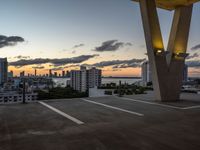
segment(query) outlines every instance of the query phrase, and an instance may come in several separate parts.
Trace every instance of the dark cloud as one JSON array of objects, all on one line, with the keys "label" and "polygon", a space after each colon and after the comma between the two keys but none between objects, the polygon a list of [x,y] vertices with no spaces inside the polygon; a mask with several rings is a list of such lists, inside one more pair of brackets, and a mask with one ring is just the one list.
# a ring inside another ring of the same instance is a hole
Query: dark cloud
[{"label": "dark cloud", "polygon": [[34,66],[31,68],[36,69],[44,69],[46,67],[42,66]]},{"label": "dark cloud", "polygon": [[196,51],[196,50],[200,49],[200,44],[196,45],[191,48],[192,51]]},{"label": "dark cloud", "polygon": [[101,44],[101,46],[95,48],[94,51],[102,52],[107,51],[115,51],[121,48],[121,47],[128,46],[132,46],[132,43],[128,43],[120,42],[117,40],[108,40],[110,41],[106,41]]},{"label": "dark cloud", "polygon": [[191,61],[187,61],[186,63],[188,66],[189,67],[197,68],[200,67],[200,60],[195,60]]},{"label": "dark cloud", "polygon": [[69,65],[65,66],[65,68],[69,68],[74,67],[74,68],[82,66],[78,64],[72,64],[74,65]]},{"label": "dark cloud", "polygon": [[[61,66],[51,68],[51,70],[58,71],[59,71],[73,67],[74,68],[80,67],[82,65],[76,64],[72,64],[74,65]],[[52,65],[51,64],[51,66],[52,66]]]},{"label": "dark cloud", "polygon": [[65,51],[69,51],[73,50],[72,53],[73,54],[77,53],[75,52],[77,51],[73,49],[75,49],[85,46],[85,44],[77,44],[79,45],[74,45],[72,48],[67,50],[68,49],[64,49],[61,51],[59,52]]},{"label": "dark cloud", "polygon": [[63,66],[65,65],[57,64],[52,64],[48,66],[53,67],[58,67]]},{"label": "dark cloud", "polygon": [[50,62],[50,59],[46,58],[47,59],[41,58],[38,58],[34,59],[21,59],[17,61],[11,62],[8,64],[11,66],[22,66],[31,65],[44,64]]},{"label": "dark cloud", "polygon": [[72,64],[81,63],[85,61],[100,55],[93,54],[95,55],[82,55],[77,57],[67,58],[56,59],[44,58],[28,59],[22,59],[17,61],[11,62],[8,64],[11,66],[19,66],[34,65],[41,64],[50,63],[56,66],[61,66],[69,64]]},{"label": "dark cloud", "polygon": [[133,44],[129,42],[124,44],[127,46],[133,46]]},{"label": "dark cloud", "polygon": [[136,68],[141,66],[141,63],[132,63],[128,64],[124,64],[116,65],[112,67],[113,69],[122,68],[131,68],[129,67],[134,68]]},{"label": "dark cloud", "polygon": [[85,44],[79,44],[77,45],[76,45],[72,48],[77,48],[85,46]]},{"label": "dark cloud", "polygon": [[188,56],[186,59],[191,59],[200,57],[200,54],[199,53],[195,53],[193,54]]},{"label": "dark cloud", "polygon": [[13,58],[22,59],[29,59],[30,57],[31,56],[26,56],[18,55],[20,56],[16,56]]},{"label": "dark cloud", "polygon": [[100,68],[102,67],[113,66],[113,68],[122,68],[135,67],[139,67],[141,63],[145,61],[147,59],[133,59],[129,60],[116,60],[108,61],[104,61],[97,63],[96,63],[91,66],[100,67]]},{"label": "dark cloud", "polygon": [[17,36],[12,36],[8,37],[3,35],[0,35],[0,48],[6,47],[9,46],[14,46],[18,43],[20,42],[24,42],[25,41],[24,38]]}]

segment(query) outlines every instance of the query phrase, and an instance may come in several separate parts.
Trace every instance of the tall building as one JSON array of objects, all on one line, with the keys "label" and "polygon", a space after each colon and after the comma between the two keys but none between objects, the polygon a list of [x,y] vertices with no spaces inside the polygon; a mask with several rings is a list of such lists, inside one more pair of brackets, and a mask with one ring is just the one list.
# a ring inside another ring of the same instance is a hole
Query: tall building
[{"label": "tall building", "polygon": [[66,71],[66,77],[70,77],[70,72],[68,71]]},{"label": "tall building", "polygon": [[54,72],[54,77],[57,77],[58,75],[58,73],[56,72]]},{"label": "tall building", "polygon": [[21,71],[23,72],[20,72],[20,77],[24,77],[25,75],[25,71]]},{"label": "tall building", "polygon": [[149,61],[145,61],[142,65],[141,68],[142,80],[144,85],[145,85],[149,82],[152,82],[152,73],[149,63]]},{"label": "tall building", "polygon": [[49,77],[52,77],[52,71],[53,70],[49,69]]},{"label": "tall building", "polygon": [[12,69],[9,73],[8,71],[8,78],[12,78],[13,76],[13,72]]},{"label": "tall building", "polygon": [[8,76],[8,65],[7,58],[0,58],[0,85],[2,85],[7,82]]},{"label": "tall building", "polygon": [[97,87],[101,85],[101,83],[102,79],[101,81],[102,71],[98,69],[97,70],[94,66],[93,68],[88,70],[88,80],[89,88],[94,88],[96,85]]},{"label": "tall building", "polygon": [[62,77],[65,77],[65,71],[63,69],[62,73]]},{"label": "tall building", "polygon": [[188,80],[188,67],[185,63],[183,74],[183,82],[187,82]]},{"label": "tall building", "polygon": [[87,71],[86,67],[84,67],[82,66],[80,70],[72,70],[70,74],[71,82],[71,87],[75,90],[83,92],[85,92],[90,88],[94,88],[96,85],[97,87],[101,85],[101,70],[99,70],[95,68],[89,69]]},{"label": "tall building", "polygon": [[70,76],[71,80],[70,79],[71,83],[71,87],[75,90],[82,92],[88,91],[87,90],[87,84],[86,86],[87,82],[87,73],[86,69],[84,70],[83,71],[83,67],[81,70],[73,70],[70,72]]},{"label": "tall building", "polygon": [[37,76],[37,69],[35,69],[35,76]]}]

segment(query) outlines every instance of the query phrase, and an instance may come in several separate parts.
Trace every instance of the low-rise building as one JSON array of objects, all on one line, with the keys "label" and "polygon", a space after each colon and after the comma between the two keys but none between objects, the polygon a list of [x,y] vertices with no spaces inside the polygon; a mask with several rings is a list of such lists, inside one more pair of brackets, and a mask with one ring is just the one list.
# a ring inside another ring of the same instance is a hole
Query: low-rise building
[{"label": "low-rise building", "polygon": [[[0,104],[5,104],[18,103],[23,101],[23,94],[16,93],[14,92],[7,92],[5,93],[0,93]],[[27,93],[29,94],[25,94],[25,101],[28,102],[32,102],[37,100],[37,93]]]}]

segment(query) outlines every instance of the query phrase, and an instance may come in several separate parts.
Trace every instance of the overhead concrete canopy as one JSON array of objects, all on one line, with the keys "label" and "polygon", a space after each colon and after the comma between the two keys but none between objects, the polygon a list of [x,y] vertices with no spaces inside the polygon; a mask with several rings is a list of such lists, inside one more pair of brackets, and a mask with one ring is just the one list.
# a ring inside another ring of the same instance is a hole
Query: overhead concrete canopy
[{"label": "overhead concrete canopy", "polygon": [[[187,6],[189,5],[197,2],[200,1],[200,0],[156,0],[156,3],[157,7],[164,9],[171,10],[173,10],[177,8],[178,7],[183,6]],[[131,0],[133,1],[137,1],[137,2],[140,0]]]}]

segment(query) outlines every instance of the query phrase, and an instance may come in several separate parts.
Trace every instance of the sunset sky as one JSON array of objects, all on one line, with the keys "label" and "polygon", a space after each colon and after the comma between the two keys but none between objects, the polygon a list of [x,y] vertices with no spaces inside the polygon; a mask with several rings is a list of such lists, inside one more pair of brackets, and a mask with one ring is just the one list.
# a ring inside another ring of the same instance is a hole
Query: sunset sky
[{"label": "sunset sky", "polygon": [[[141,19],[139,7],[138,3],[132,2],[129,0],[1,0],[0,11],[0,57],[7,57],[10,64],[9,70],[13,70],[16,76],[21,71],[25,70],[26,73],[32,73],[36,67],[39,74],[47,73],[50,68],[56,71],[76,69],[82,64],[90,66],[95,66],[101,68],[104,76],[140,76],[140,64],[147,58],[146,54],[146,49]],[[200,76],[200,3],[196,3],[194,7],[188,46],[188,51],[191,55],[187,60],[190,67],[190,76]],[[159,17],[165,45],[166,48],[168,40],[169,32],[172,20],[173,10],[172,12],[159,9]]]}]

